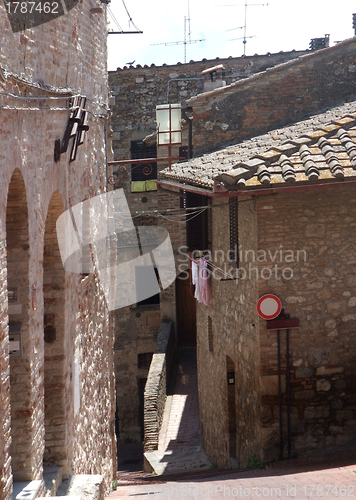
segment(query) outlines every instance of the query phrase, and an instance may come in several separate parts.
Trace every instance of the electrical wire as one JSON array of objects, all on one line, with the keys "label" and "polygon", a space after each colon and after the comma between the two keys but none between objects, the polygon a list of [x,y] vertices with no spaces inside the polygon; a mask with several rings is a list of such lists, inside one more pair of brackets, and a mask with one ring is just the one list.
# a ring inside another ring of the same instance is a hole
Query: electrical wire
[{"label": "electrical wire", "polygon": [[126,11],[129,18],[129,22],[131,22],[134,27],[137,31],[140,31],[138,27],[137,27],[133,21],[131,16],[127,8],[124,0],[122,0],[123,5]]},{"label": "electrical wire", "polygon": [[119,31],[123,31],[122,27],[121,27],[116,18],[109,5],[107,6],[107,10],[114,23],[118,29]]}]

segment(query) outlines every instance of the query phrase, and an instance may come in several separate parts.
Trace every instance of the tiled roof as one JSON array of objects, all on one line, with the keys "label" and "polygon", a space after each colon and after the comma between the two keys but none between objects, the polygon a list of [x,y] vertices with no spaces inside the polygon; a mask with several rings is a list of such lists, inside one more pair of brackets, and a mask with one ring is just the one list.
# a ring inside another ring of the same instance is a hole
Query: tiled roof
[{"label": "tiled roof", "polygon": [[209,189],[216,192],[230,190],[254,190],[263,187],[279,187],[290,184],[308,184],[333,181],[356,180],[356,101],[332,109],[322,114],[314,116],[307,120],[282,129],[278,129],[216,152],[173,165],[170,172],[167,168],[160,173],[160,177],[182,183]]}]

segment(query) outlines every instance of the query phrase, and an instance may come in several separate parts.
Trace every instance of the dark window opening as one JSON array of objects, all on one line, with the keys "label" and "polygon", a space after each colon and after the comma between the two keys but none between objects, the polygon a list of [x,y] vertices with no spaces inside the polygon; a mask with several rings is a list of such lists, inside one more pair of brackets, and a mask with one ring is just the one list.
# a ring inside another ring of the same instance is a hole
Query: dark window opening
[{"label": "dark window opening", "polygon": [[[131,181],[140,181],[153,180],[157,179],[157,162],[151,162],[153,163],[133,164],[131,166]],[[157,158],[157,150],[156,145],[147,146],[143,141],[131,141],[131,159]]]},{"label": "dark window opening", "polygon": [[[149,274],[151,270],[151,266],[140,266],[135,268],[136,280],[136,286],[138,287],[142,286],[143,282],[147,287],[147,282],[149,282]],[[160,303],[160,292],[155,294],[145,299],[137,302],[137,307],[154,306],[158,306]],[[157,268],[155,267],[154,269],[158,284],[159,282],[159,277]],[[152,283],[153,288],[157,283]]]},{"label": "dark window opening", "polygon": [[211,82],[215,82],[217,79],[217,72],[215,71],[214,71],[210,72],[210,74]]},{"label": "dark window opening", "polygon": [[149,368],[149,366],[150,366],[153,354],[153,352],[149,352],[145,353],[142,353],[138,354],[137,358],[138,368]]},{"label": "dark window opening", "polygon": [[196,193],[186,192],[185,209],[194,208],[196,210],[187,210],[186,237],[186,243],[189,253],[198,250],[202,251],[208,249],[208,210],[206,209],[201,213],[197,213],[200,207],[207,207],[208,203],[208,197]]},{"label": "dark window opening", "polygon": [[[179,148],[179,158],[185,159],[189,159],[188,150],[188,146],[182,146],[180,147]],[[193,147],[191,153],[192,155],[193,153]]]}]

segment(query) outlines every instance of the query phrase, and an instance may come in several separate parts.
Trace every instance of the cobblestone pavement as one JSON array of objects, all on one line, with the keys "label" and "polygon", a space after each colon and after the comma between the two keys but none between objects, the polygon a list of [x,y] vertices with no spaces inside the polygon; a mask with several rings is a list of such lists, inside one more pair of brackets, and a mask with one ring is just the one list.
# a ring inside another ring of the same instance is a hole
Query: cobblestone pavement
[{"label": "cobblestone pavement", "polygon": [[147,478],[145,483],[119,486],[117,490],[110,495],[106,500],[138,500],[148,498],[163,500],[204,500],[212,498],[221,499],[237,498],[246,500],[259,498],[268,499],[287,499],[300,500],[325,498],[329,499],[356,498],[356,459],[353,463],[342,461],[336,461],[332,464],[311,464],[301,465],[299,459],[293,467],[293,460],[286,466],[282,463],[276,465],[272,468],[260,470],[256,469],[238,472],[210,470],[209,477],[204,470],[199,474],[182,473],[164,480],[164,476]]}]

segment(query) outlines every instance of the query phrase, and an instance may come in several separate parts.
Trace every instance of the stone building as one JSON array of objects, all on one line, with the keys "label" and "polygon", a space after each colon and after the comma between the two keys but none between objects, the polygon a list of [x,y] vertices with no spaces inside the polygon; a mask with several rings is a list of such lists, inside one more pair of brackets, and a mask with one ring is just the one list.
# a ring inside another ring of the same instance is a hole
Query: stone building
[{"label": "stone building", "polygon": [[27,484],[27,495],[41,496],[45,494],[44,473],[50,465],[55,472],[56,480],[74,474],[90,474],[99,475],[101,497],[110,491],[116,465],[116,451],[114,430],[115,398],[113,359],[113,330],[107,304],[96,272],[87,275],[66,272],[59,251],[56,227],[58,217],[73,206],[107,190],[107,161],[108,97],[106,59],[106,42],[107,30],[105,7],[94,1],[74,4],[71,10],[63,15],[37,26],[26,26],[27,21],[21,18],[12,31],[4,4],[0,4],[0,32],[1,44],[0,67],[0,135],[1,139],[0,172],[0,399],[0,498],[10,500],[12,492]]},{"label": "stone building", "polygon": [[[145,158],[168,158],[168,148],[164,146],[157,147],[155,134],[156,130],[156,105],[178,103],[182,105],[183,129],[182,147],[174,146],[171,153],[175,158],[188,155],[188,139],[191,116],[188,100],[194,96],[221,86],[231,84],[303,55],[310,51],[292,51],[256,56],[201,61],[175,65],[126,67],[109,73],[109,86],[116,103],[112,106],[113,149],[115,160],[123,160]],[[176,331],[179,345],[195,344],[195,307],[185,280],[179,280],[174,284],[147,302],[117,310],[115,314],[116,327],[115,358],[118,423],[119,439],[143,441],[143,394],[152,355],[155,349],[159,327],[162,321],[171,321],[176,324],[177,311],[181,320]],[[124,189],[136,225],[163,225],[169,232],[177,257],[178,248],[185,245],[184,209],[180,201],[181,192],[177,191],[172,200],[172,192],[157,191],[156,180],[159,172],[168,165],[163,162],[154,162],[151,166],[126,163],[114,166],[115,181]],[[181,264],[178,273],[183,272],[187,266]],[[193,140],[192,155],[197,150]],[[190,206],[194,208],[194,201],[192,197]]]},{"label": "stone building", "polygon": [[[190,99],[187,104],[193,106],[193,144],[199,144],[199,152],[213,149],[208,139],[213,135],[215,144],[232,145],[161,171],[158,183],[160,188],[193,196],[208,215],[200,221],[200,236],[195,241],[195,250],[203,250],[209,263],[210,304],[197,303],[197,344],[199,399],[203,445],[211,460],[219,465],[244,467],[253,462],[298,456],[355,446],[355,349],[354,204],[356,137],[356,87],[354,77],[356,57],[356,39],[351,39],[340,44],[300,58],[238,83]],[[276,295],[282,301],[283,311],[276,321],[267,321],[259,317],[256,306],[259,298],[268,294]],[[197,230],[196,226],[187,224],[187,238]],[[192,258],[187,251],[182,260]]]}]

